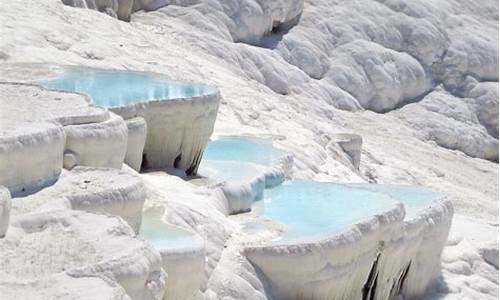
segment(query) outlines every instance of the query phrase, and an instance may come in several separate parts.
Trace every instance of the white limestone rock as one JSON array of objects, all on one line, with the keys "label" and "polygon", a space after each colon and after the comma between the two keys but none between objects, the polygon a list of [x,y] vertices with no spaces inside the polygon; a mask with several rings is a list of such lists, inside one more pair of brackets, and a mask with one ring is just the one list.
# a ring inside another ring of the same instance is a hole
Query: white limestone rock
[{"label": "white limestone rock", "polygon": [[[232,22],[223,12],[218,2],[184,2],[185,6],[169,5],[155,12],[137,12],[129,24],[90,11],[66,7],[58,0],[15,0],[2,3],[2,17],[9,26],[3,26],[0,47],[0,60],[10,62],[54,62],[113,68],[123,68],[168,73],[172,79],[205,82],[218,86],[223,96],[215,130],[219,134],[269,133],[283,136],[282,144],[294,155],[293,177],[329,181],[365,181],[425,185],[451,196],[456,211],[470,218],[467,229],[486,221],[498,225],[498,189],[492,188],[498,184],[498,165],[489,161],[473,158],[459,151],[452,151],[421,139],[418,129],[392,114],[379,114],[364,110],[356,98],[327,80],[315,80],[306,72],[327,71],[331,67],[314,64],[309,71],[290,63],[288,39],[304,48],[298,53],[309,53],[321,63],[339,46],[360,39],[397,52],[406,53],[419,62],[436,85],[450,81],[447,91],[451,93],[455,80],[461,88],[463,75],[472,72],[479,82],[495,82],[498,53],[498,1],[438,0],[366,0],[344,1],[307,0],[299,22],[288,31],[278,31],[263,48],[234,42],[227,25]],[[186,192],[187,186],[179,179],[179,188],[174,187],[159,197],[183,203],[171,207],[176,220],[200,231],[210,240],[208,266],[218,272],[210,272],[210,283],[205,293],[214,300],[220,295],[237,298],[266,299],[262,286],[253,276],[240,273],[246,266],[245,260],[230,264],[232,247],[221,250],[225,241],[223,230],[211,225],[210,219],[223,220],[215,215],[224,211],[222,203]],[[461,242],[450,240],[444,252],[442,280],[437,282],[437,293],[440,298],[498,299],[498,270],[484,261],[475,248],[467,245],[483,230],[463,231]],[[363,136],[363,154],[359,173],[345,166],[336,153],[324,148],[322,137],[345,131],[355,132]],[[460,51],[451,51],[448,55],[458,55],[459,72],[453,71],[454,59],[449,57],[450,65],[441,60],[450,44]],[[189,205],[192,201],[200,204],[201,209]],[[354,69],[349,63],[341,68]],[[0,72],[2,78],[11,74]],[[454,225],[463,223],[455,218]],[[490,230],[489,236],[499,235]]]},{"label": "white limestone rock", "polygon": [[142,180],[137,176],[130,173],[131,171],[124,171],[116,169],[107,169],[83,167],[76,167],[71,171],[63,174],[55,184],[37,193],[24,198],[19,201],[15,201],[12,210],[13,216],[35,211],[46,211],[64,208],[111,214],[123,218],[132,228],[135,232],[139,231],[142,218],[142,210],[144,202],[146,198],[146,191]]},{"label": "white limestone rock", "polygon": [[361,157],[362,143],[362,137],[356,134],[350,134],[340,133],[335,135],[334,135],[332,140],[338,144],[339,144],[343,151],[348,154],[351,160],[352,164],[355,169],[359,169],[360,161]]},{"label": "white limestone rock", "polygon": [[0,184],[6,186],[14,196],[27,194],[55,182],[60,174],[63,163],[63,155],[66,145],[66,135],[62,126],[73,124],[100,122],[108,119],[109,113],[102,109],[90,106],[87,98],[83,95],[45,90],[38,86],[24,84],[0,83],[0,117],[2,124],[0,131]]},{"label": "white limestone rock", "polygon": [[131,15],[134,3],[134,0],[61,0],[66,5],[81,8],[86,8],[100,11],[105,13],[115,18],[125,21],[130,21],[130,15]]},{"label": "white limestone rock", "polygon": [[126,124],[122,118],[110,112],[110,118],[104,122],[87,124],[71,125],[65,126],[64,130],[66,134],[66,143],[65,150],[75,156],[75,162],[82,166],[97,167],[105,167],[120,168],[125,158],[127,147],[127,137],[128,133]]},{"label": "white limestone rock", "polygon": [[[165,212],[163,220],[169,223],[196,233],[204,240],[206,261],[200,288],[200,293],[204,294],[208,293],[207,288],[208,281],[211,277],[214,270],[216,268],[225,244],[234,229],[234,225],[226,218],[225,213],[224,204],[220,203],[220,199],[214,196],[211,191],[203,188],[198,188],[178,177],[169,175],[163,172],[152,172],[141,174],[148,191],[148,196],[144,208],[145,210],[162,208]],[[187,279],[190,285],[198,280],[198,274],[193,274]],[[194,254],[192,262],[200,262],[197,258],[199,254]]]},{"label": "white limestone rock", "polygon": [[[121,285],[130,299],[162,299],[166,276],[161,267],[161,259],[158,253],[153,247],[141,240],[135,239],[133,231],[121,219],[112,216],[98,215],[85,212],[66,210],[56,210],[47,212],[20,215],[12,218],[11,229],[5,238],[0,240],[0,252],[3,259],[0,262],[0,288],[8,294],[22,286],[29,290],[37,287],[44,286],[51,281],[57,282],[63,275],[75,278],[76,282],[69,282],[69,286],[85,284],[91,289],[97,282],[82,282],[81,278],[104,276]],[[58,286],[42,292],[51,298],[60,293]],[[107,293],[109,298],[127,298],[116,291],[108,289]],[[33,285],[27,286],[28,281]]]},{"label": "white limestone rock", "polygon": [[395,112],[394,113],[418,130],[423,140],[433,140],[439,145],[449,149],[459,150],[470,156],[491,160],[498,160],[498,140],[488,134],[487,129],[480,123],[476,114],[475,103],[470,99],[460,99],[451,95],[445,91],[438,89],[428,95],[418,103],[410,104]]},{"label": "white limestone rock", "polygon": [[211,92],[205,95],[189,98],[171,99],[167,101],[158,100],[121,107],[112,108],[111,110],[125,119],[141,116],[147,123],[147,135],[143,153],[143,160],[142,164],[144,168],[176,168],[184,170],[188,176],[196,173],[204,149],[213,131],[219,105],[220,94],[216,88],[210,88]]},{"label": "white limestone rock", "polygon": [[11,199],[9,191],[4,187],[0,186],[0,238],[4,237],[8,229],[9,225],[10,214],[11,206]]},{"label": "white limestone rock", "polygon": [[127,126],[128,132],[127,145],[127,149],[124,161],[129,166],[136,171],[140,171],[142,162],[143,151],[146,139],[147,133],[147,125],[144,119],[140,117],[125,120]]},{"label": "white limestone rock", "polygon": [[[56,299],[68,299],[68,297],[75,299],[102,300],[131,300],[122,287],[108,278],[101,275],[98,276],[94,275],[90,276],[74,277],[64,273],[60,273],[33,281],[22,282],[14,280],[6,280],[0,279],[0,294],[7,299],[31,299],[35,300]],[[68,295],[68,291],[71,291],[71,295]]]}]

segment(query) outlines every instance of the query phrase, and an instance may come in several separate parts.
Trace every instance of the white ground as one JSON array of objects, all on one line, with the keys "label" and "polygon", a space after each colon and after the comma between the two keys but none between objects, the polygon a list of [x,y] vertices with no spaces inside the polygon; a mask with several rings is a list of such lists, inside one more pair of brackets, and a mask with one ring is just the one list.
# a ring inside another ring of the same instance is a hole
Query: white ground
[{"label": "white ground", "polygon": [[[498,164],[488,161],[498,154],[498,5],[497,1],[437,0],[380,0],[334,1],[306,0],[300,21],[288,31],[278,28],[278,34],[263,37],[273,20],[286,22],[294,18],[301,1],[234,1],[226,0],[174,1],[193,5],[169,6],[156,12],[133,14],[131,23],[122,22],[94,11],[66,7],[58,0],[14,0],[3,3],[0,15],[0,60],[8,62],[49,62],[162,72],[173,78],[218,85],[223,97],[215,130],[215,134],[272,134],[280,137],[279,145],[292,152],[295,158],[294,177],[334,181],[363,181],[425,185],[447,194],[453,201],[456,212],[449,243],[443,254],[443,279],[435,290],[429,292],[429,298],[462,299],[498,299],[498,270],[482,258],[498,249]],[[247,272],[251,268],[234,250],[231,243],[223,250],[222,246],[232,230],[222,226],[222,215],[215,211],[199,215],[202,221],[197,231],[218,233],[210,243],[209,263],[211,276],[207,298],[216,293],[236,300],[241,294],[254,299],[264,296],[264,287]],[[354,169],[338,146],[329,142],[336,132],[352,132],[364,137],[360,171]],[[173,204],[173,210],[182,215],[184,209]],[[220,285],[226,278],[231,278],[230,284]]]}]

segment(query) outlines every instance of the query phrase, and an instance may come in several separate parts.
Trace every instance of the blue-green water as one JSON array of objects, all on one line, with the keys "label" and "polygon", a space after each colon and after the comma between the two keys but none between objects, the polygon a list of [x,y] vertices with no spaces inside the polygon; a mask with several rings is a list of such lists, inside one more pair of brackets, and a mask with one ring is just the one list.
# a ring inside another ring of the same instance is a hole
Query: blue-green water
[{"label": "blue-green water", "polygon": [[410,215],[423,208],[436,199],[437,195],[429,190],[417,187],[375,185],[367,184],[344,184],[326,183],[311,181],[294,181],[287,181],[282,185],[265,191],[263,200],[255,203],[252,209],[258,214],[266,218],[275,220],[287,226],[287,232],[284,236],[284,240],[306,239],[323,236],[337,232],[369,217],[387,211],[397,202],[402,202]]},{"label": "blue-green water", "polygon": [[139,236],[148,241],[159,250],[163,250],[180,249],[192,247],[196,245],[197,241],[194,234],[174,226],[164,223],[161,218],[161,214],[150,212],[145,212],[143,215]]},{"label": "blue-green water", "polygon": [[108,108],[124,106],[155,100],[166,100],[199,96],[207,94],[211,92],[210,87],[202,85],[196,85],[170,81],[162,79],[153,74],[136,72],[102,70],[82,68],[68,68],[60,77],[36,82],[43,86],[54,89],[68,91],[85,93],[91,97],[95,105]]},{"label": "blue-green water", "polygon": [[246,182],[250,181],[257,177],[262,175],[262,168],[255,164],[246,162],[236,161],[228,161],[206,160],[202,160],[199,166],[198,175],[219,181]]},{"label": "blue-green water", "polygon": [[426,188],[417,186],[394,185],[372,184],[349,184],[349,186],[386,194],[399,202],[403,203],[405,208],[407,218],[410,218],[416,215],[422,209],[429,206],[441,197],[438,193]]},{"label": "blue-green water", "polygon": [[232,137],[223,137],[209,142],[202,158],[206,160],[229,161],[233,161],[248,162],[268,166],[280,158],[285,153],[273,147],[272,140],[247,137],[230,136]]}]

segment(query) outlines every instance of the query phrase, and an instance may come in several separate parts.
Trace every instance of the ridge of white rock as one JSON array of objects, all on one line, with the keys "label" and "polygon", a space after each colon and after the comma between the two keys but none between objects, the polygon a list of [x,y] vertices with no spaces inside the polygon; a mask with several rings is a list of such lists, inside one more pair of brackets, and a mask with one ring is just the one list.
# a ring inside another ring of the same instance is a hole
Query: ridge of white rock
[{"label": "ridge of white rock", "polygon": [[9,225],[10,214],[11,206],[11,201],[10,192],[5,188],[6,187],[0,186],[0,238],[4,237],[8,229]]},{"label": "ridge of white rock", "polygon": [[12,209],[12,215],[18,215],[38,211],[48,211],[58,208],[74,209],[102,213],[106,213],[118,216],[124,219],[132,228],[135,232],[139,231],[142,218],[142,210],[144,202],[146,198],[146,190],[142,181],[139,177],[126,170],[83,167],[77,167],[72,170],[63,174],[56,183],[32,195],[23,198],[19,198],[14,201]]},{"label": "ridge of white rock", "polygon": [[2,98],[0,103],[2,124],[0,142],[0,183],[8,188],[14,196],[28,194],[55,182],[59,176],[63,165],[63,157],[66,161],[65,165],[72,167],[76,164],[86,164],[105,167],[121,167],[125,153],[127,136],[125,123],[121,118],[104,110],[90,105],[87,96],[63,92],[50,91],[35,85],[5,82],[0,84]]},{"label": "ridge of white rock", "polygon": [[128,131],[127,148],[124,162],[128,165],[134,170],[139,172],[142,164],[142,159],[144,147],[147,135],[147,124],[143,118],[139,117],[126,120],[127,127]]},{"label": "ridge of white rock", "polygon": [[120,168],[124,161],[127,149],[127,144],[128,132],[126,123],[120,116],[110,113],[110,118],[104,122],[87,124],[71,125],[65,126],[64,129],[66,136],[65,157],[64,164],[69,166],[72,163],[66,163],[67,154],[71,154],[71,159],[78,165],[93,167],[103,167]]},{"label": "ridge of white rock", "polygon": [[143,152],[142,167],[152,169],[173,167],[185,170],[187,175],[196,174],[205,147],[213,131],[219,105],[220,94],[214,87],[211,92],[205,95],[177,99],[161,100],[156,100],[119,107],[109,109],[127,120],[134,117],[140,116],[147,122],[147,136]]},{"label": "ridge of white rock", "polygon": [[[4,290],[7,295],[22,288],[27,290],[22,293],[30,294],[30,290],[45,286],[43,293],[51,297],[60,292],[57,286],[47,287],[47,283],[65,283],[82,287],[92,288],[104,284],[98,282],[79,279],[104,276],[121,285],[131,299],[162,299],[166,276],[160,266],[160,257],[153,247],[143,241],[134,238],[134,234],[130,227],[119,218],[111,216],[90,214],[86,212],[67,210],[55,210],[46,212],[26,214],[12,217],[11,228],[5,238],[0,240],[0,252],[3,258],[0,264],[0,290]],[[127,299],[118,288],[111,289],[107,288],[106,293],[110,299]],[[34,247],[40,251],[31,251]]]}]

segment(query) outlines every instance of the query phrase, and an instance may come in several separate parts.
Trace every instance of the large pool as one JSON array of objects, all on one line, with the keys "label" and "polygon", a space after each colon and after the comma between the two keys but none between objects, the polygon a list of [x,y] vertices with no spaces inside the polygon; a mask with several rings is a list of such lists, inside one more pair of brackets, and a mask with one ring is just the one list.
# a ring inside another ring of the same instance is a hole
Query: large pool
[{"label": "large pool", "polygon": [[375,185],[367,184],[339,184],[310,181],[288,181],[279,186],[265,191],[263,200],[255,203],[251,209],[260,216],[280,222],[287,227],[287,232],[281,241],[313,238],[335,233],[355,223],[371,216],[385,212],[398,202],[402,202],[410,214],[415,214],[418,210],[427,206],[433,201],[437,199],[437,194],[425,189],[416,187]]},{"label": "large pool", "polygon": [[271,165],[284,155],[284,152],[278,149],[274,148],[273,143],[271,139],[267,139],[239,136],[229,136],[225,137],[222,137],[209,142],[203,156],[203,160],[228,161],[236,161],[252,163],[268,166]]},{"label": "large pool", "polygon": [[37,81],[40,84],[45,87],[60,90],[85,93],[91,97],[94,103],[98,106],[111,108],[125,106],[155,100],[166,100],[182,98],[188,98],[206,95],[214,91],[209,86],[176,82],[163,79],[158,75],[148,73],[125,71],[117,71],[70,67],[60,76],[55,78]]},{"label": "large pool", "polygon": [[198,244],[200,242],[193,233],[184,230],[172,225],[166,224],[162,219],[163,214],[157,211],[152,210],[150,211],[146,211],[143,215],[139,236],[148,241],[159,250],[166,250],[190,248]]}]

